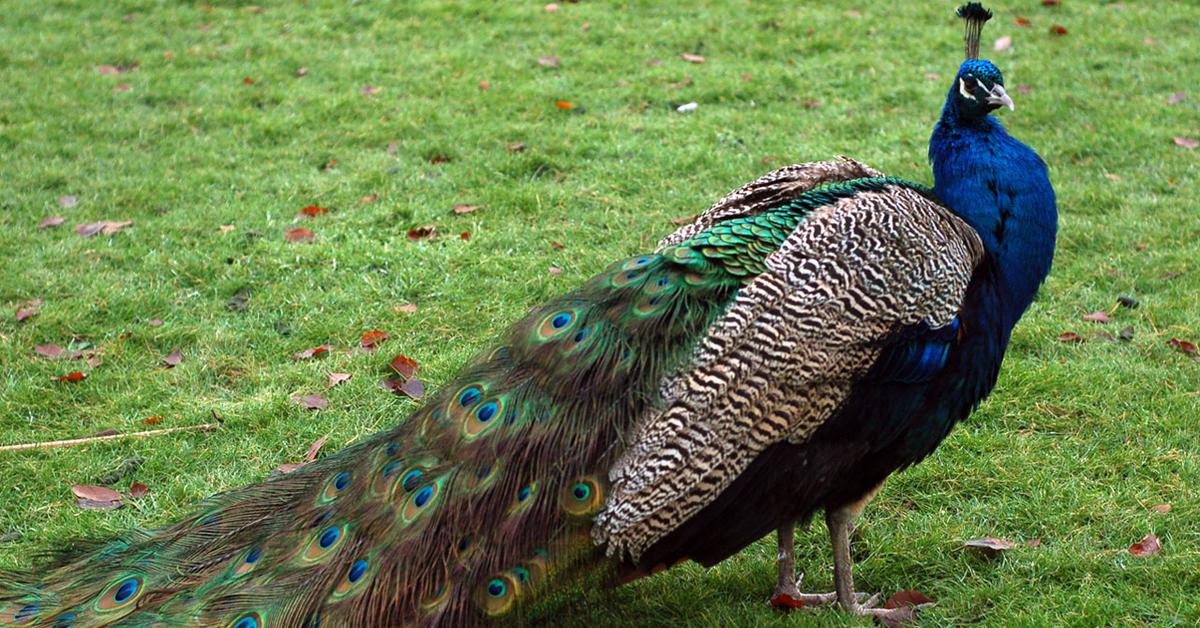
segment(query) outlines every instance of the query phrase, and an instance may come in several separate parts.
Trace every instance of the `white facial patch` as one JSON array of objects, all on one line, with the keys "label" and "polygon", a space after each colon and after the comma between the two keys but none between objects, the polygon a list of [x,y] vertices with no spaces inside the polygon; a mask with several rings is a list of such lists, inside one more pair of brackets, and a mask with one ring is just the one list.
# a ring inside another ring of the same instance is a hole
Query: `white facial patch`
[{"label": "white facial patch", "polygon": [[960,77],[959,82],[958,90],[963,97],[968,98],[972,100],[977,100],[977,98],[968,91],[965,86],[965,80]]}]

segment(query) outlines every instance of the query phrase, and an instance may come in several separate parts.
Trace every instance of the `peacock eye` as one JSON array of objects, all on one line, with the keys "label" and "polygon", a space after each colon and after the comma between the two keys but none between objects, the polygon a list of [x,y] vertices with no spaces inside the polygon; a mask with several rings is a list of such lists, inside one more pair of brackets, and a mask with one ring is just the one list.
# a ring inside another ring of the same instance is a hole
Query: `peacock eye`
[{"label": "peacock eye", "polygon": [[972,76],[968,75],[963,78],[963,84],[965,88],[969,90],[973,90],[977,87],[978,83],[976,78]]}]

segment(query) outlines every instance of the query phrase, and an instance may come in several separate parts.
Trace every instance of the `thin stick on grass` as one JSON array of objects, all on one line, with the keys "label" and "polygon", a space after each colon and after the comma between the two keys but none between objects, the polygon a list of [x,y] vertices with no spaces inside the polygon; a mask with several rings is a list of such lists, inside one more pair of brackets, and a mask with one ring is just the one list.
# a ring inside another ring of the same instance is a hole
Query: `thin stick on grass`
[{"label": "thin stick on grass", "polygon": [[213,422],[204,424],[152,430],[81,438],[33,443],[29,443],[0,446],[0,452],[8,451],[70,447],[77,445],[103,441],[127,438],[155,436],[184,431],[210,431],[215,429],[219,426]]}]

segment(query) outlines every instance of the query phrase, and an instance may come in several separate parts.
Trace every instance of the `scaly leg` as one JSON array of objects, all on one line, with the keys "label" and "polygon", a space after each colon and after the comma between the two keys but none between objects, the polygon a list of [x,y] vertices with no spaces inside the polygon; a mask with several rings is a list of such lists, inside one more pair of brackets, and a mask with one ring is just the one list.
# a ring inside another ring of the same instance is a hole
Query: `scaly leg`
[{"label": "scaly leg", "polygon": [[861,509],[861,503],[826,512],[826,522],[829,530],[834,557],[834,566],[837,600],[845,611],[855,615],[872,616],[899,622],[912,619],[917,609],[933,605],[926,604],[915,607],[879,608],[872,606],[878,596],[873,597],[860,605],[859,594],[854,592],[849,536],[852,522]]},{"label": "scaly leg", "polygon": [[[795,521],[790,521],[777,529],[778,547],[777,559],[778,567],[778,579],[777,586],[769,602],[774,607],[784,609],[802,608],[808,606],[815,606],[833,603],[838,600],[836,592],[809,594],[799,591],[804,576],[796,578],[794,570],[794,541]],[[867,596],[859,592],[856,599],[861,600]]]}]

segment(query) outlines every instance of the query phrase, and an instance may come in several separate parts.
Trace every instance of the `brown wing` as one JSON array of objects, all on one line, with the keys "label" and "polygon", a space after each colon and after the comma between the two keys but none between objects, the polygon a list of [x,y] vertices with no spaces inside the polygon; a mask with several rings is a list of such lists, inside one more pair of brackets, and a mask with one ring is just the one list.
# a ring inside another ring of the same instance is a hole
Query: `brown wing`
[{"label": "brown wing", "polygon": [[[949,323],[958,311],[974,269],[984,254],[975,231],[942,207],[909,188],[893,185],[876,192],[862,192],[815,210],[767,260],[767,269],[742,290],[725,316],[712,327],[686,370],[664,383],[665,409],[645,416],[633,433],[631,445],[610,472],[612,491],[593,531],[594,541],[606,544],[609,554],[637,559],[644,550],[712,501],[769,445],[784,440],[803,442],[842,404],[854,384],[878,358],[882,340],[897,328],[924,322],[934,328]],[[715,207],[717,214],[738,207],[735,202]]]}]

